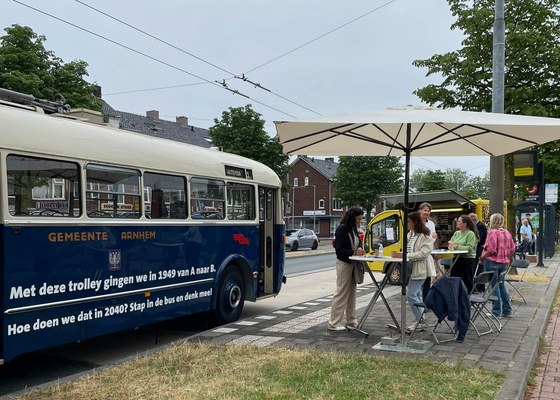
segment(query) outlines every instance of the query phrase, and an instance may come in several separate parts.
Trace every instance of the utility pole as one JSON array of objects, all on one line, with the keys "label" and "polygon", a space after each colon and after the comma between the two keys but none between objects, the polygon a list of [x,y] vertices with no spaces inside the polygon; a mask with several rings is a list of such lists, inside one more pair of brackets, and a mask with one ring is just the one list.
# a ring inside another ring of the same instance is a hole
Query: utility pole
[{"label": "utility pole", "polygon": [[[492,113],[504,113],[504,79],[505,57],[505,30],[504,7],[504,0],[495,0],[495,14],[493,32],[493,71],[492,98]],[[504,179],[505,175],[504,168],[504,156],[490,156],[490,186],[492,189],[489,196],[489,202],[490,214],[497,213],[503,214],[504,188]]]},{"label": "utility pole", "polygon": [[316,232],[316,185],[311,185],[313,188],[313,230],[315,234]]}]

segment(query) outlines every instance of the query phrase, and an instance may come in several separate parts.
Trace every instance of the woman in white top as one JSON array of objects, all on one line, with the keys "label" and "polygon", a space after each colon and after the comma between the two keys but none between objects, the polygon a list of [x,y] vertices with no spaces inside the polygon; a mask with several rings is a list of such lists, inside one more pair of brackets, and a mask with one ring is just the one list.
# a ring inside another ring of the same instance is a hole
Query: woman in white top
[{"label": "woman in white top", "polygon": [[[416,320],[420,322],[415,330],[425,330],[427,327],[425,320],[421,320],[422,313],[419,309],[412,304],[423,302],[422,290],[422,286],[427,277],[436,276],[435,265],[431,256],[434,240],[431,236],[429,229],[424,224],[420,214],[416,212],[412,212],[408,216],[407,260],[412,264],[412,272],[407,287],[407,299],[409,303]],[[416,324],[407,327],[408,330],[412,330]]]}]

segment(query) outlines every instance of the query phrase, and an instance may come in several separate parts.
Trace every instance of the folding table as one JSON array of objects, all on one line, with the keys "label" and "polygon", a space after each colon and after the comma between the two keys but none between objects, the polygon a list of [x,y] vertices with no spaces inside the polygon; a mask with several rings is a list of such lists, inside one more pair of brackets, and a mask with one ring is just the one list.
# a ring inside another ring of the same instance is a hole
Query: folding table
[{"label": "folding table", "polygon": [[366,262],[396,262],[401,263],[403,262],[402,258],[373,256],[351,256],[350,259],[356,261],[361,261],[365,263],[365,267],[377,289],[372,297],[359,321],[356,331],[361,333],[366,337],[370,336],[368,332],[361,330],[364,324],[379,297],[381,298],[395,324],[396,329],[400,330],[400,326],[396,318],[383,293],[383,291],[388,281],[388,274],[386,274],[380,282],[378,282]]}]

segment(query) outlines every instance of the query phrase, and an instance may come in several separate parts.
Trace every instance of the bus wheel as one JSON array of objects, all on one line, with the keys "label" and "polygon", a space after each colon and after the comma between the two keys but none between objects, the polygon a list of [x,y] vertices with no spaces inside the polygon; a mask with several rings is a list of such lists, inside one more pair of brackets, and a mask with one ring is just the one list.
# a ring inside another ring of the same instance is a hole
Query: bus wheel
[{"label": "bus wheel", "polygon": [[232,268],[227,268],[225,271],[220,284],[216,308],[214,311],[215,322],[220,325],[230,323],[236,321],[239,317],[243,309],[245,297],[245,288],[243,279],[239,270]]},{"label": "bus wheel", "polygon": [[389,277],[388,279],[390,284],[395,285],[399,285],[401,282],[400,275],[401,277],[400,264],[393,264],[388,273],[389,273]]}]

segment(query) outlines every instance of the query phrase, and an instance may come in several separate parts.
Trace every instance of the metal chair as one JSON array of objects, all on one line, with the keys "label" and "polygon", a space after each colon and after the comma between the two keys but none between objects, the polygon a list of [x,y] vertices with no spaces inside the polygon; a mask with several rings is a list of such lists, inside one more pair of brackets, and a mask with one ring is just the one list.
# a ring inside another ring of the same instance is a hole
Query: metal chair
[{"label": "metal chair", "polygon": [[[499,281],[497,278],[495,285],[491,285],[495,272],[493,271],[485,271],[475,277],[473,287],[473,289],[469,295],[469,300],[473,309],[471,316],[470,325],[472,326],[479,337],[490,333],[494,333],[494,328],[499,332],[502,328],[501,322],[495,317],[487,306],[487,304],[497,298],[493,294],[495,288]],[[484,321],[488,328],[488,331],[480,332],[475,323],[479,317]],[[484,285],[485,289],[484,293],[474,292],[474,290],[479,284]],[[505,272],[501,275],[505,276]]]},{"label": "metal chair", "polygon": [[[441,320],[442,321],[437,320],[436,324],[432,326],[428,325],[427,331],[431,334],[437,344],[453,341],[457,340],[457,333],[450,324],[446,317],[445,319]],[[446,324],[448,329],[447,332],[439,332],[444,333],[451,335],[451,337],[443,339],[439,338],[436,333],[437,328],[444,323]],[[421,310],[422,314],[421,320],[425,318],[425,315],[428,308],[423,302],[419,303],[414,303],[413,306]],[[417,321],[412,331],[408,332],[410,335],[410,340],[416,332],[420,321]]]},{"label": "metal chair", "polygon": [[443,267],[442,275],[445,274],[445,275],[449,275],[450,274],[450,270],[453,263],[453,258],[441,258],[439,261],[440,266]]},{"label": "metal chair", "polygon": [[[514,279],[511,275],[507,275],[504,280],[520,295],[526,305],[527,304],[526,299],[517,287],[518,285],[524,281],[524,277],[527,271],[529,266],[529,262],[524,259],[514,259],[511,264],[509,269],[516,268],[518,273],[523,269],[523,273],[519,276],[518,274]],[[513,296],[510,296],[512,300],[513,300]]]},{"label": "metal chair", "polygon": [[531,242],[529,241],[523,241],[517,245],[515,250],[514,257],[514,258],[518,258],[525,261],[526,255],[529,251],[531,246]]}]

